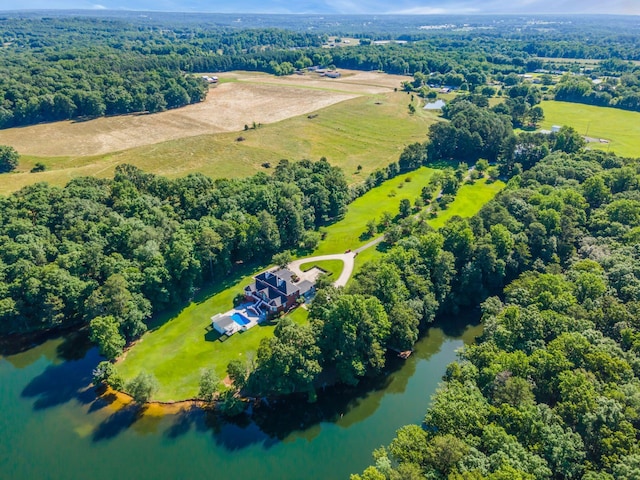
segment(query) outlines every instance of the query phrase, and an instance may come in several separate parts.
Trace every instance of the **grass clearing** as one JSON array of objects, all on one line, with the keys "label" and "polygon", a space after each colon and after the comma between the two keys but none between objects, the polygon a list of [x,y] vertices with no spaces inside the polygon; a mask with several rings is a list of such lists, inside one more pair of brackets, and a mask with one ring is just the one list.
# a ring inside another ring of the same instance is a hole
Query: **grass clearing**
[{"label": "grass clearing", "polygon": [[550,130],[553,125],[569,125],[576,129],[581,135],[608,140],[611,143],[588,143],[588,148],[612,151],[621,156],[640,157],[640,112],[635,112],[612,108],[587,105],[576,103],[549,101],[545,101],[540,104],[545,114],[545,119],[541,124],[541,128]]},{"label": "grass clearing", "polygon": [[[409,199],[412,204],[420,194],[423,187],[427,185],[435,170],[427,167],[422,167],[415,171],[400,175],[371,190],[350,204],[348,211],[344,218],[337,222],[321,230],[327,235],[313,254],[318,255],[340,253],[348,249],[355,249],[372,240],[364,236],[367,222],[374,218],[378,222],[384,212],[388,212],[395,217],[399,211],[399,206],[402,199]],[[405,181],[408,177],[412,181]]]},{"label": "grass clearing", "polygon": [[444,210],[439,210],[437,217],[428,221],[428,224],[437,229],[441,228],[451,218],[456,215],[465,218],[469,218],[476,214],[481,208],[504,188],[505,183],[499,180],[488,183],[486,178],[477,180],[474,184],[463,184],[459,189],[454,201]]},{"label": "grass clearing", "polygon": [[307,263],[301,264],[300,269],[304,272],[310,270],[315,267],[319,268],[332,276],[332,278],[337,279],[340,275],[344,267],[344,263],[340,260],[326,260],[322,261],[315,261]]},{"label": "grass clearing", "polygon": [[[469,218],[476,214],[484,205],[492,199],[505,187],[505,183],[501,181],[496,181],[488,184],[485,179],[481,179],[472,184],[465,184],[461,186],[454,201],[450,204],[446,210],[440,210],[436,218],[428,220],[427,223],[435,229],[441,228],[451,218],[456,215],[465,218]],[[354,275],[358,273],[367,262],[374,260],[383,254],[385,246],[382,244],[376,248],[372,247],[359,253],[355,260]]]},{"label": "grass clearing", "polygon": [[274,325],[258,326],[245,332],[234,335],[224,342],[220,342],[218,333],[208,328],[211,322],[210,317],[217,313],[225,312],[232,308],[234,296],[241,291],[241,287],[250,283],[257,270],[248,275],[242,277],[231,286],[214,294],[202,301],[189,304],[173,318],[143,336],[141,340],[128,351],[124,359],[117,364],[118,370],[126,380],[132,379],[143,370],[154,374],[159,382],[160,388],[154,399],[160,401],[171,401],[194,397],[197,393],[201,368],[213,368],[222,379],[226,376],[226,365],[234,358],[244,358],[256,351],[261,340],[273,334]]}]

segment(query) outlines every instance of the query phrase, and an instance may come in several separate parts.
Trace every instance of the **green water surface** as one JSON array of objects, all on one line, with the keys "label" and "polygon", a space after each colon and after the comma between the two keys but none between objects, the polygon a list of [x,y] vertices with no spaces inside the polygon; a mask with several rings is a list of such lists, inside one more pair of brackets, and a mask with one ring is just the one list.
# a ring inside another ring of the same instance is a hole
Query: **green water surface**
[{"label": "green water surface", "polygon": [[22,353],[0,356],[0,478],[4,480],[39,479],[235,479],[347,479],[350,473],[358,472],[371,463],[371,450],[391,441],[397,428],[408,423],[420,423],[429,401],[448,364],[455,359],[455,351],[480,333],[479,326],[446,333],[440,328],[431,328],[417,345],[415,353],[405,362],[393,358],[389,360],[389,375],[355,389],[332,389],[320,394],[318,403],[293,402],[264,406],[232,422],[225,421],[197,409],[163,417],[140,416],[138,408],[126,408],[114,413],[105,400],[98,399],[90,385],[91,372],[100,359],[95,349],[89,349],[82,335],[74,334],[46,342]]}]

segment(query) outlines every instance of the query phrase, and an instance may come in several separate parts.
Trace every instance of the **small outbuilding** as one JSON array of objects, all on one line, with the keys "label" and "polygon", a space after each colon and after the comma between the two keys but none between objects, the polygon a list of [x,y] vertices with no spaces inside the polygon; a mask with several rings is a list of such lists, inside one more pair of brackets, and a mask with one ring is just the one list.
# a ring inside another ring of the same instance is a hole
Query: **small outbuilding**
[{"label": "small outbuilding", "polygon": [[233,320],[230,316],[226,315],[217,314],[211,318],[212,322],[212,326],[216,331],[222,335],[230,336],[240,330],[241,326]]}]

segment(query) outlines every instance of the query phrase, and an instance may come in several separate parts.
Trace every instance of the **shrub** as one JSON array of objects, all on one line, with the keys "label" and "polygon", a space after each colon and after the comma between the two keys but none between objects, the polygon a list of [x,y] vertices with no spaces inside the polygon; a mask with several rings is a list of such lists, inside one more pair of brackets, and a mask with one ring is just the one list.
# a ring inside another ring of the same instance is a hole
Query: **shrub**
[{"label": "shrub", "polygon": [[146,372],[142,372],[127,384],[127,391],[137,403],[144,403],[148,402],[154,393],[158,390],[159,386],[156,378],[151,374]]}]

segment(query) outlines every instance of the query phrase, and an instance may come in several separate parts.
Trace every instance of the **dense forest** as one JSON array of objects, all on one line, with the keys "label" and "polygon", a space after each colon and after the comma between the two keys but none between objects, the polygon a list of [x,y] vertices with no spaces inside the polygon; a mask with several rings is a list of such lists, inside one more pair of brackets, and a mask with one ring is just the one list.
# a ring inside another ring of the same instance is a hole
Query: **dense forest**
[{"label": "dense forest", "polygon": [[[538,243],[546,243],[553,234],[554,248],[566,255],[572,250],[564,244],[574,240],[575,231],[564,227],[568,214],[561,206],[556,210],[545,208],[544,223],[533,221],[517,232],[510,232],[508,225],[495,225],[476,229],[474,223],[456,217],[438,232],[432,230],[427,220],[449,204],[464,181],[472,182],[481,176],[495,179],[500,171],[518,181],[523,170],[531,167],[549,154],[558,162],[562,162],[566,153],[580,150],[582,139],[568,127],[553,135],[523,133],[515,137],[508,116],[462,100],[452,104],[446,113],[453,121],[436,123],[429,128],[429,143],[408,145],[393,171],[408,171],[423,165],[448,163],[458,168],[447,167],[435,174],[412,204],[407,200],[401,206],[394,224],[392,218],[382,219],[378,227],[385,232],[385,243],[397,246],[380,260],[366,264],[345,289],[320,288],[310,308],[308,326],[300,326],[286,319],[277,326],[274,338],[262,340],[255,362],[243,366],[235,362],[228,369],[234,385],[248,395],[274,396],[305,392],[311,396],[329,378],[338,383],[356,384],[364,377],[377,374],[384,368],[387,349],[409,350],[434,318],[475,308],[489,296],[500,294],[504,285],[551,254]],[[450,150],[441,148],[442,143],[462,148],[460,157]],[[471,172],[461,158],[478,159]],[[371,178],[383,177],[390,172],[375,172]],[[486,157],[496,164],[490,167]]]},{"label": "dense forest", "polygon": [[[600,26],[586,18],[569,22],[557,21],[553,27],[538,28],[535,21],[478,19],[462,28],[425,30],[417,24],[410,32],[382,35],[372,25],[370,33],[361,32],[351,23],[336,23],[332,30],[319,19],[308,32],[270,28],[236,28],[222,22],[205,26],[161,16],[162,21],[136,19],[17,15],[0,18],[0,128],[82,117],[161,111],[203,101],[208,85],[192,73],[246,70],[285,75],[312,65],[367,70],[380,70],[388,73],[429,75],[427,84],[451,86],[473,91],[491,87],[489,83],[510,86],[519,75],[541,69],[554,70],[560,68],[580,75],[577,80],[561,85],[558,99],[638,110],[638,67],[629,60],[640,60],[640,47],[630,25],[621,20],[617,30]],[[358,44],[342,48],[322,48],[331,32],[358,35]],[[557,58],[607,59],[588,68],[557,66]],[[393,38],[407,43],[372,44],[376,38]],[[596,87],[586,74],[611,78]],[[247,23],[253,27],[270,23],[256,21]]]},{"label": "dense forest", "polygon": [[638,449],[640,394],[640,327],[637,322],[640,302],[640,227],[640,163],[598,152],[568,154],[552,153],[528,171],[511,179],[508,188],[470,220],[454,219],[438,233],[414,231],[399,242],[374,269],[395,270],[395,279],[421,272],[432,262],[448,263],[448,275],[430,276],[436,292],[444,291],[448,311],[481,304],[485,331],[479,344],[465,348],[458,361],[448,367],[445,382],[432,399],[423,426],[403,426],[389,446],[375,451],[375,465],[353,479],[438,478],[463,479],[606,478],[631,479],[639,475]]},{"label": "dense forest", "polygon": [[[146,329],[145,321],[153,314],[189,299],[204,281],[216,281],[227,274],[237,262],[265,263],[274,253],[288,249],[313,249],[319,240],[318,225],[342,214],[351,198],[343,172],[323,161],[280,162],[271,175],[259,174],[240,180],[216,180],[197,174],[174,180],[145,173],[127,165],[119,166],[112,180],[89,178],[74,179],[64,189],[41,184],[28,187],[8,197],[0,198],[0,335],[21,333],[83,325],[101,318],[103,330],[114,334],[103,340],[113,340],[115,345],[138,338]],[[118,353],[116,348],[108,356],[113,357]]]}]

